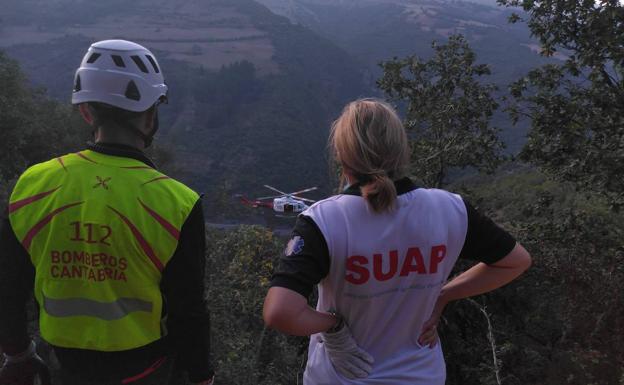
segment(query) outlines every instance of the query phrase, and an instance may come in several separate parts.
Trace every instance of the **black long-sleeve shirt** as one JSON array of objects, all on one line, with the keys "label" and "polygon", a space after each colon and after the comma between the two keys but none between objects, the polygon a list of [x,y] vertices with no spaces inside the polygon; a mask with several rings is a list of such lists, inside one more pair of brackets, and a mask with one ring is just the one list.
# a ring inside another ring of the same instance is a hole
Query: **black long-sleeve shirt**
[{"label": "black long-sleeve shirt", "polygon": [[[204,297],[205,279],[205,224],[201,200],[195,205],[182,227],[177,248],[163,272],[161,283],[161,290],[164,298],[168,335],[148,345],[135,349],[118,352],[103,352],[88,350],[54,347],[55,353],[63,369],[76,374],[103,381],[123,379],[141,373],[161,357],[175,355],[182,367],[188,371],[190,380],[196,382],[211,378],[214,372],[210,360],[210,318]],[[0,224],[0,348],[11,355],[25,350],[30,339],[27,331],[27,304],[32,296],[35,270],[26,251],[18,241],[5,215]],[[125,146],[106,144],[89,145],[91,150],[110,155],[127,157],[139,160],[151,167],[155,166],[142,152]]]}]

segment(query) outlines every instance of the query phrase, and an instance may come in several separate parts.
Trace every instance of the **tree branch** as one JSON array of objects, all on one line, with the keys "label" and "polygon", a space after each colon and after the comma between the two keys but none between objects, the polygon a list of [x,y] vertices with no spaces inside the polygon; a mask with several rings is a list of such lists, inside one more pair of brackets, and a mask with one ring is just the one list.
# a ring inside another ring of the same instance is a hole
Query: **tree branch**
[{"label": "tree branch", "polygon": [[468,298],[467,300],[479,309],[486,319],[488,327],[487,337],[490,343],[491,348],[492,352],[493,366],[497,385],[502,385],[500,375],[500,364],[496,352],[496,344],[494,336],[493,329],[490,316],[487,312],[486,307],[481,305],[472,299]]}]

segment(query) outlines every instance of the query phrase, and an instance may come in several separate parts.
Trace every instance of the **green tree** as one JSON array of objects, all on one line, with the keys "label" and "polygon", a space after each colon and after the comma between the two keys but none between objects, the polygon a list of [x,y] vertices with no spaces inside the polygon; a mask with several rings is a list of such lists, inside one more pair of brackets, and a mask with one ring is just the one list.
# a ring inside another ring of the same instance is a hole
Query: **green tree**
[{"label": "green tree", "polygon": [[381,62],[384,74],[377,84],[392,100],[407,103],[406,127],[412,140],[412,172],[422,179],[428,186],[441,187],[444,183],[450,169],[472,167],[485,171],[493,171],[501,161],[500,152],[504,146],[498,137],[499,130],[491,125],[491,118],[498,105],[491,94],[497,89],[493,84],[485,84],[478,78],[490,74],[490,70],[486,64],[475,64],[476,57],[463,35],[452,35],[447,44],[439,45],[433,42],[434,56],[426,61],[416,56]]},{"label": "green tree", "polygon": [[[531,124],[528,141],[522,152],[522,158],[538,166],[552,176],[572,182],[578,187],[605,195],[617,207],[624,203],[624,5],[616,0],[541,1],[523,0],[499,0],[500,4],[507,6],[520,6],[526,13],[527,23],[532,33],[541,42],[543,55],[551,56],[558,52],[568,57],[562,65],[550,64],[534,70],[511,86],[513,103],[509,109],[514,120],[529,117]],[[511,18],[512,23],[523,19],[515,13]]]},{"label": "green tree", "polygon": [[[501,384],[567,384],[574,385],[601,384],[619,384],[624,372],[624,334],[616,331],[624,330],[624,293],[618,289],[624,279],[624,217],[610,210],[605,199],[595,194],[575,191],[571,183],[557,181],[530,167],[502,172],[494,176],[474,178],[463,187],[453,186],[484,212],[509,231],[532,253],[534,263],[530,270],[518,281],[474,300],[486,307],[491,316],[497,346],[495,350],[501,362]],[[484,318],[470,301],[459,301],[451,305],[445,315],[448,321],[441,331],[445,351],[449,384],[493,384],[491,350]]]},{"label": "green tree", "polygon": [[[89,132],[70,108],[48,98],[42,90],[33,90],[29,85],[17,62],[8,57],[0,50],[0,203],[0,216],[7,214],[4,209],[8,201],[12,186],[21,172],[28,166],[51,158],[55,154],[59,155],[78,148],[82,145]],[[29,307],[29,321],[36,320],[36,313],[31,303]],[[36,334],[36,327],[31,323],[32,334]]]},{"label": "green tree", "polygon": [[305,339],[287,336],[266,328],[262,319],[262,306],[275,260],[282,252],[284,243],[269,230],[258,226],[241,226],[232,231],[212,230],[208,232],[208,267],[209,282],[207,296],[209,308],[212,314],[212,326],[213,356],[218,372],[219,382],[225,384],[248,384],[289,385],[297,382],[302,349]]},{"label": "green tree", "polygon": [[55,101],[48,98],[42,90],[34,90],[29,87],[26,79],[17,62],[7,57],[4,53],[0,52],[0,130],[2,137],[0,144],[0,179],[5,181],[14,178],[29,165],[49,159],[54,154],[59,154],[72,149],[76,149],[83,144],[90,131],[79,121],[79,117],[72,113],[71,107],[62,105]]}]

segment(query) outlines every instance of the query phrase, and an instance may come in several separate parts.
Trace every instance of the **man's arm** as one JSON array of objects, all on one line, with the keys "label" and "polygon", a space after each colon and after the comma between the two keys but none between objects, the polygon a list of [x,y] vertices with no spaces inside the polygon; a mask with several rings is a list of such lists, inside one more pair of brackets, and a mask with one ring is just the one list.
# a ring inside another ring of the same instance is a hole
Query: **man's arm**
[{"label": "man's arm", "polygon": [[30,345],[30,338],[27,332],[27,313],[26,306],[33,292],[35,270],[26,251],[16,237],[7,218],[3,217],[0,222],[0,347],[3,352],[9,355],[16,355],[27,350]]},{"label": "man's arm", "polygon": [[169,331],[169,339],[176,351],[183,368],[188,371],[190,380],[194,382],[201,382],[211,379],[214,374],[210,358],[210,317],[204,296],[205,288],[205,225],[201,201],[198,201],[182,227],[178,245],[174,255],[164,270],[161,286],[165,298],[168,313],[167,324]]}]

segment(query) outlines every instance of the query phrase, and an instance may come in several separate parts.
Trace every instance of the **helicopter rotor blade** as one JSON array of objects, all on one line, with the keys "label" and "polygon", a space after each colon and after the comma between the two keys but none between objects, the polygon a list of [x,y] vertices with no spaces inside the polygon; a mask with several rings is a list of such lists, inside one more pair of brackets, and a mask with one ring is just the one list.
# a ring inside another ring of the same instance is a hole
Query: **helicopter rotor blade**
[{"label": "helicopter rotor blade", "polygon": [[258,200],[272,199],[281,197],[284,195],[279,195],[277,196],[270,196],[255,198]]},{"label": "helicopter rotor blade", "polygon": [[317,201],[309,199],[300,197],[295,197],[296,200],[299,200],[311,203],[315,203]]},{"label": "helicopter rotor blade", "polygon": [[278,193],[284,195],[288,195],[290,194],[284,193],[284,192],[277,189],[269,185],[265,185],[263,186]]},{"label": "helicopter rotor blade", "polygon": [[313,191],[318,189],[318,187],[311,187],[313,188],[309,188],[295,192],[294,192],[289,195],[296,195],[301,194],[307,192]]}]

